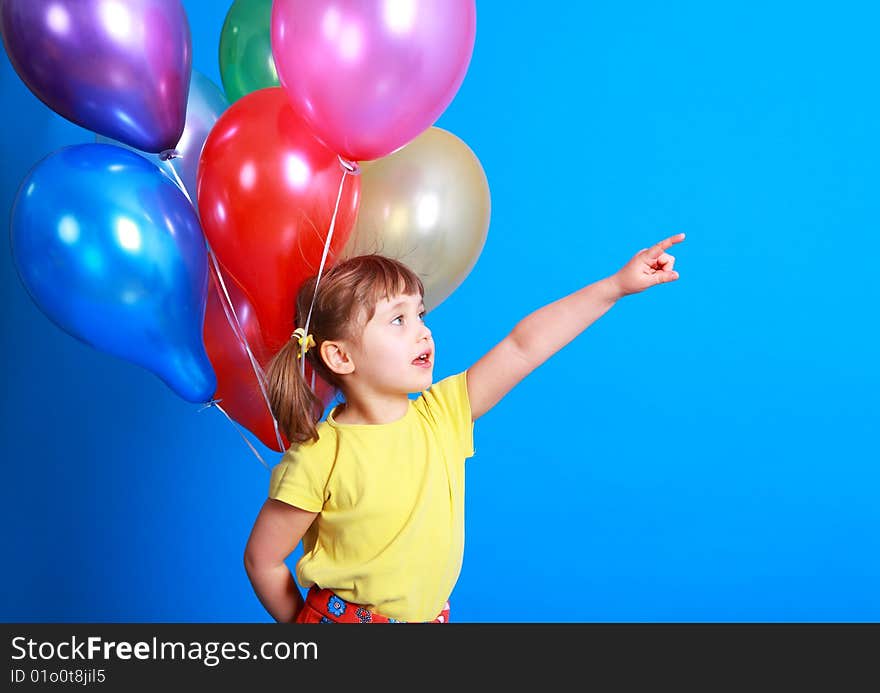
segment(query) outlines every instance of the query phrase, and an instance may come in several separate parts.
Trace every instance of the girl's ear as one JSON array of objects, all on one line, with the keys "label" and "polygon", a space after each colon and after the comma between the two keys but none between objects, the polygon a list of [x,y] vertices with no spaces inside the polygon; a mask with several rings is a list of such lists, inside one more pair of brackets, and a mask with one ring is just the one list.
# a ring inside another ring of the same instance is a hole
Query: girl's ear
[{"label": "girl's ear", "polygon": [[324,362],[331,371],[336,374],[341,375],[352,373],[355,369],[355,365],[350,354],[346,351],[344,345],[340,342],[326,341],[321,344],[320,354]]}]

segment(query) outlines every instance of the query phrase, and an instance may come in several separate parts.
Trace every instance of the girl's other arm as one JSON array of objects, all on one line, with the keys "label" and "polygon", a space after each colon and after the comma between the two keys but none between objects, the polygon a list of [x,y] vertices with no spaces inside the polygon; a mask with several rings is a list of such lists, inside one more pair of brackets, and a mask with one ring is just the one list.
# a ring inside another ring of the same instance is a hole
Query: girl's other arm
[{"label": "girl's other arm", "polygon": [[272,498],[266,500],[256,520],[246,547],[244,557],[245,569],[260,602],[277,622],[292,622],[305,603],[293,576],[284,561],[296,547],[317,515]]},{"label": "girl's other arm", "polygon": [[510,334],[471,367],[467,370],[467,385],[473,420],[479,418],[501,400],[514,386],[608,311],[620,297],[641,291],[651,286],[676,280],[679,274],[672,270],[675,258],[664,251],[672,245],[684,239],[684,234],[677,234],[639,252],[616,274],[596,282],[539,309],[521,320]]}]

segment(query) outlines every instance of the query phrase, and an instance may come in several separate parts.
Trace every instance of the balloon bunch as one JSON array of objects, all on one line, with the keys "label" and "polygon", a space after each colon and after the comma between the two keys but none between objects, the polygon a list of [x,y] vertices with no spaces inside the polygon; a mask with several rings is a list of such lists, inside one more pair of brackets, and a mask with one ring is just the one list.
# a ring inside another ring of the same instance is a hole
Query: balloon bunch
[{"label": "balloon bunch", "polygon": [[[487,237],[490,207],[487,179],[474,153],[456,136],[432,125],[460,88],[474,48],[475,0],[234,0],[226,16],[218,45],[223,91],[191,67],[191,32],[180,0],[1,0],[0,29],[11,62],[24,83],[53,111],[96,133],[96,143],[64,147],[38,162],[20,185],[11,216],[12,255],[22,281],[37,305],[52,321],[79,340],[150,369],[188,402],[213,404],[276,451],[288,446],[268,408],[264,368],[293,331],[296,295],[303,281],[348,256],[377,252],[407,263],[423,278],[427,311],[437,306],[457,288],[475,264]],[[305,372],[318,396],[328,405],[336,392],[313,372]]]}]

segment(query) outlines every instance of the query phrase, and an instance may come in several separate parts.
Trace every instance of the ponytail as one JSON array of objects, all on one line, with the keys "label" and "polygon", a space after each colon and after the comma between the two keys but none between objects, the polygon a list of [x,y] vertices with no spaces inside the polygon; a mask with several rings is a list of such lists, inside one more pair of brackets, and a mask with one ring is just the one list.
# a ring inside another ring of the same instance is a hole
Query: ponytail
[{"label": "ponytail", "polygon": [[273,357],[267,369],[268,393],[272,412],[281,430],[291,444],[298,444],[318,438],[316,427],[323,413],[323,403],[303,378],[300,361],[297,357],[299,350],[299,345],[296,339],[291,338]]}]

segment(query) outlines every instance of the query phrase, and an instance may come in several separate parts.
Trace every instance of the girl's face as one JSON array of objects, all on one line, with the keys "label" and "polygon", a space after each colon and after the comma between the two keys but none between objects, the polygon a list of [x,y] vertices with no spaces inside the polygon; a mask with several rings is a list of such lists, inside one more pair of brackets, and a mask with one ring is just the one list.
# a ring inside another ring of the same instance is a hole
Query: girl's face
[{"label": "girl's face", "polygon": [[354,349],[353,357],[356,371],[377,390],[384,392],[407,393],[422,392],[433,383],[434,345],[431,332],[424,322],[424,304],[421,295],[401,294],[378,302],[374,316],[365,326],[359,347]]}]

